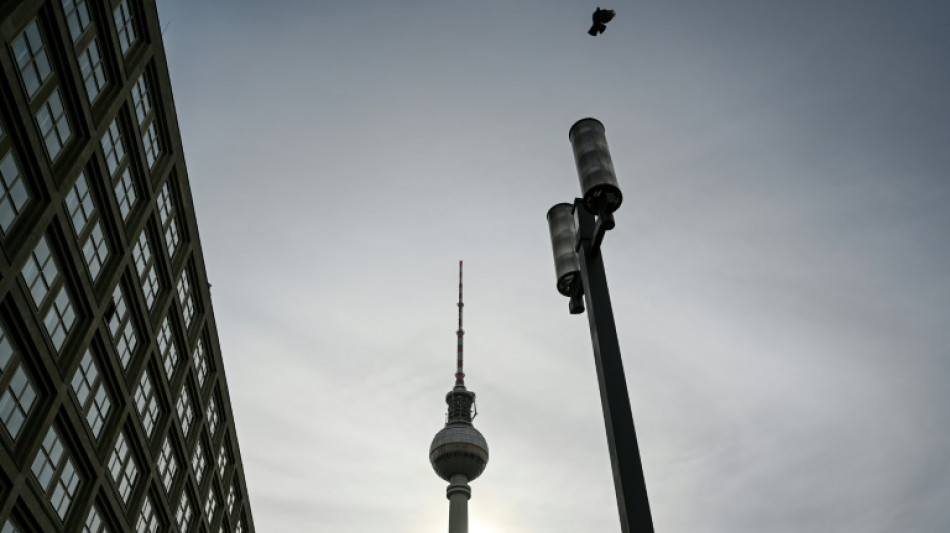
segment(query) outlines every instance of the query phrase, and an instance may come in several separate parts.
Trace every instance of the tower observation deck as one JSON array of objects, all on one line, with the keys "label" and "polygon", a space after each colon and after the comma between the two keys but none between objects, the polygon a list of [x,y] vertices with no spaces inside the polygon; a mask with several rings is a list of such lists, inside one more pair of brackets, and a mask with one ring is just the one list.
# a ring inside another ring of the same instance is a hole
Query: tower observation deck
[{"label": "tower observation deck", "polygon": [[463,358],[463,336],[462,261],[459,261],[459,274],[458,328],[457,333],[458,343],[456,381],[452,390],[446,394],[447,411],[445,427],[436,434],[430,447],[429,457],[432,467],[441,478],[449,482],[447,497],[450,502],[449,533],[468,533],[467,503],[471,495],[469,482],[479,477],[484,470],[489,458],[487,442],[480,432],[474,427],[472,422],[477,412],[475,405],[475,393],[467,390],[464,383]]}]

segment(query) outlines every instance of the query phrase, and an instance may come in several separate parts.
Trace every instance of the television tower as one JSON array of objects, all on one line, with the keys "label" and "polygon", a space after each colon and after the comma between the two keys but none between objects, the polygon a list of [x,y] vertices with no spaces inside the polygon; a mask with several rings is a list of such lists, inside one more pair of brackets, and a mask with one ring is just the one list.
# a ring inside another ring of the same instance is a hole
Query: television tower
[{"label": "television tower", "polygon": [[464,305],[462,299],[462,261],[459,261],[459,288],[457,346],[457,366],[455,385],[445,398],[448,407],[445,427],[436,434],[430,447],[429,460],[436,473],[443,479],[449,482],[446,498],[450,500],[449,533],[468,533],[468,522],[467,503],[471,496],[469,482],[477,478],[483,471],[489,459],[487,442],[480,432],[474,428],[472,421],[477,413],[475,406],[475,393],[467,390],[464,383],[463,358],[463,330],[462,313]]}]

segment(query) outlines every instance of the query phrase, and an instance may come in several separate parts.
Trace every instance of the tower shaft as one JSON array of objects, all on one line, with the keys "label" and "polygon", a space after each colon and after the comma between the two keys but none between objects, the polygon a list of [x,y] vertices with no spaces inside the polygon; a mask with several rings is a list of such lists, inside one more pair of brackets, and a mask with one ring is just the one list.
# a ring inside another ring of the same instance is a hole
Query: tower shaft
[{"label": "tower shaft", "polygon": [[449,523],[448,533],[468,533],[468,510],[467,505],[471,495],[471,490],[464,475],[454,475],[447,490],[447,498],[450,502]]}]

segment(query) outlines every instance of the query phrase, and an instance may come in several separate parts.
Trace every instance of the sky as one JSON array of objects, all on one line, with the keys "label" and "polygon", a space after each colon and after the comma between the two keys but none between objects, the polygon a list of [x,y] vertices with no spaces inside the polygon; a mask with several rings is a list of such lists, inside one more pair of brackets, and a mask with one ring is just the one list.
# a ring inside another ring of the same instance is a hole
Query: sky
[{"label": "sky", "polygon": [[471,533],[558,533],[620,530],[587,320],[568,313],[567,299],[557,293],[545,212],[580,194],[567,130],[585,116],[603,121],[624,199],[603,251],[656,531],[665,532],[946,532],[950,525],[950,170],[950,5],[943,1],[823,0],[626,1],[602,5],[618,12],[602,36],[586,35],[596,1],[290,1],[158,0],[164,39],[253,515],[258,531],[436,533],[447,529],[446,485],[428,465],[428,444],[444,422],[444,395],[453,385],[458,260],[465,260],[466,383],[478,396],[477,426],[488,441],[492,457],[469,502]]}]

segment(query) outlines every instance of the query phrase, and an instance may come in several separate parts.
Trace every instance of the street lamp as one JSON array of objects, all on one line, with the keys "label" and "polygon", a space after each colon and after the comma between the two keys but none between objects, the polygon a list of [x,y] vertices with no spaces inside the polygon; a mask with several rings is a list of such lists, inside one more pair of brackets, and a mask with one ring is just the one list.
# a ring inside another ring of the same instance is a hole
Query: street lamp
[{"label": "street lamp", "polygon": [[569,309],[571,314],[583,313],[586,305],[621,524],[622,533],[654,533],[653,525],[619,347],[600,247],[605,233],[615,226],[613,215],[622,200],[606,141],[603,124],[595,119],[587,118],[574,123],[568,135],[572,144],[583,196],[572,203],[561,203],[552,207],[547,214],[554,255],[558,292],[570,298]]}]

